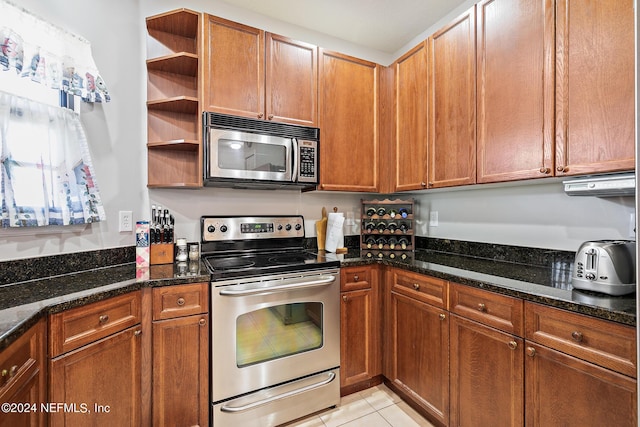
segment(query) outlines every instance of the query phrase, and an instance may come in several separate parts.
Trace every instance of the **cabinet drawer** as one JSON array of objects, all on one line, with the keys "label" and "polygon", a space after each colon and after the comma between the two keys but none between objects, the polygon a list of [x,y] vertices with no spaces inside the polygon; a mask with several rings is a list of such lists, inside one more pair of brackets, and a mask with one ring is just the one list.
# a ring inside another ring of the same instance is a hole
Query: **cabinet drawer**
[{"label": "cabinet drawer", "polygon": [[50,356],[54,357],[135,325],[141,322],[141,293],[137,291],[52,315],[50,319]]},{"label": "cabinet drawer", "polygon": [[372,266],[366,266],[364,267],[349,267],[341,269],[341,291],[349,291],[363,289],[367,289],[371,287],[371,282]]},{"label": "cabinet drawer", "polygon": [[636,332],[635,328],[558,309],[527,302],[525,306],[526,331],[524,335],[527,339],[568,354],[627,375],[636,378]]},{"label": "cabinet drawer", "polygon": [[509,333],[522,337],[524,333],[524,329],[523,300],[467,286],[451,283],[450,286],[450,311],[457,314],[503,331]]},{"label": "cabinet drawer", "polygon": [[437,307],[446,309],[448,301],[448,281],[397,269],[392,269],[390,273],[391,287],[393,291],[408,296]]},{"label": "cabinet drawer", "polygon": [[0,396],[22,377],[28,378],[32,376],[34,371],[42,368],[44,361],[45,321],[41,320],[7,348],[0,353]]},{"label": "cabinet drawer", "polygon": [[208,297],[209,283],[198,283],[195,284],[160,287],[153,289],[153,320],[159,320],[179,317],[197,314],[207,313],[209,305]]}]

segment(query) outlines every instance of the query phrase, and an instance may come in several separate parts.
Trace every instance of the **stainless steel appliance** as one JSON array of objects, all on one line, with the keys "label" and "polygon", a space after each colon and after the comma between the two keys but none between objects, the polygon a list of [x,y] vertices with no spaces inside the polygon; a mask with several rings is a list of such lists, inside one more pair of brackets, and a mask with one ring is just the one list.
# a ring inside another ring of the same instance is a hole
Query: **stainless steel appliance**
[{"label": "stainless steel appliance", "polygon": [[205,112],[203,117],[204,127],[204,185],[240,188],[263,188],[267,189],[292,188],[314,189],[319,182],[319,129],[220,114]]},{"label": "stainless steel appliance", "polygon": [[211,273],[211,332],[212,418],[214,426],[271,426],[281,424],[338,404],[339,399],[340,327],[339,293],[340,289],[339,260],[304,250],[304,219],[300,216],[275,216],[233,217],[205,216],[201,219],[201,240],[203,261]]},{"label": "stainless steel appliance", "polygon": [[636,266],[635,241],[617,240],[601,240],[599,241],[589,241],[582,244],[576,254],[573,270],[572,281],[572,286],[576,289],[593,291],[613,295],[622,295],[632,293],[636,290],[635,272]]}]

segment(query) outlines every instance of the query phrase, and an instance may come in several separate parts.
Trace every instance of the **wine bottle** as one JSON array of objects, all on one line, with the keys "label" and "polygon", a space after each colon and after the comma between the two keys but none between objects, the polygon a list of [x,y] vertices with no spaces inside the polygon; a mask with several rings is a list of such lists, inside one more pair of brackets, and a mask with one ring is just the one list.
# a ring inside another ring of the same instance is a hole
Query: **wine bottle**
[{"label": "wine bottle", "polygon": [[372,207],[368,207],[366,211],[366,215],[369,217],[371,217],[376,214],[376,209]]},{"label": "wine bottle", "polygon": [[399,228],[402,233],[407,233],[408,229],[409,231],[409,226],[406,222],[402,222],[399,224]]},{"label": "wine bottle", "polygon": [[387,229],[392,233],[395,233],[398,227],[397,223],[393,222],[389,222],[387,225]]},{"label": "wine bottle", "polygon": [[370,249],[374,246],[375,242],[375,239],[372,237],[368,237],[365,242],[368,249]]},{"label": "wine bottle", "polygon": [[403,250],[407,249],[409,242],[407,238],[405,237],[401,237],[398,242]]},{"label": "wine bottle", "polygon": [[395,249],[396,245],[397,245],[398,241],[396,237],[391,237],[388,241],[389,247],[391,250]]},{"label": "wine bottle", "polygon": [[376,225],[376,229],[381,233],[383,233],[385,231],[386,227],[386,223],[384,222],[380,222]]},{"label": "wine bottle", "polygon": [[402,253],[400,257],[401,257],[402,260],[406,260],[408,257],[409,256],[405,253]]},{"label": "wine bottle", "polygon": [[377,255],[378,258],[380,259],[384,258],[384,254],[381,252],[380,251]]},{"label": "wine bottle", "polygon": [[366,257],[368,258],[372,258],[373,256],[374,255],[370,252],[367,252]]},{"label": "wine bottle", "polygon": [[371,233],[376,227],[374,222],[370,221],[366,223],[365,224],[365,229],[367,233]]},{"label": "wine bottle", "polygon": [[408,210],[405,208],[400,208],[399,211],[400,216],[403,218],[407,218],[409,214]]},{"label": "wine bottle", "polygon": [[377,215],[380,217],[384,216],[386,212],[386,209],[383,207],[379,207],[377,211]]},{"label": "wine bottle", "polygon": [[389,213],[389,216],[392,218],[394,218],[398,215],[398,211],[395,209],[391,209]]},{"label": "wine bottle", "polygon": [[390,259],[394,259],[396,258],[396,254],[394,253],[390,253],[389,256]]},{"label": "wine bottle", "polygon": [[383,237],[379,237],[376,241],[376,242],[378,249],[383,249],[384,246],[386,242],[386,239]]}]

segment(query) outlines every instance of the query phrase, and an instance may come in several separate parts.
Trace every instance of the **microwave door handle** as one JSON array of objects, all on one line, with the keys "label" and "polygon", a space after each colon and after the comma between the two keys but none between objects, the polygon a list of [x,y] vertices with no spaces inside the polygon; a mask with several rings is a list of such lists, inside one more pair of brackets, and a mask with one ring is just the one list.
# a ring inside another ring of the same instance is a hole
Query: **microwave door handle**
[{"label": "microwave door handle", "polygon": [[298,146],[298,142],[297,138],[292,138],[292,150],[293,164],[291,181],[293,182],[297,182],[298,180]]}]

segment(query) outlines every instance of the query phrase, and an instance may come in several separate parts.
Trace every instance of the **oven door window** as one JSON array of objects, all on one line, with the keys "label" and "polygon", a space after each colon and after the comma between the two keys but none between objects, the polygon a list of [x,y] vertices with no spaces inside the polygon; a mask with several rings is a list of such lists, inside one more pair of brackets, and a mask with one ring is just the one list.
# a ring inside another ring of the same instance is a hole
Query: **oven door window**
[{"label": "oven door window", "polygon": [[239,368],[288,356],[320,348],[323,344],[323,324],[322,320],[323,308],[322,303],[315,302],[286,304],[265,308],[241,315],[236,320],[236,363]]}]

